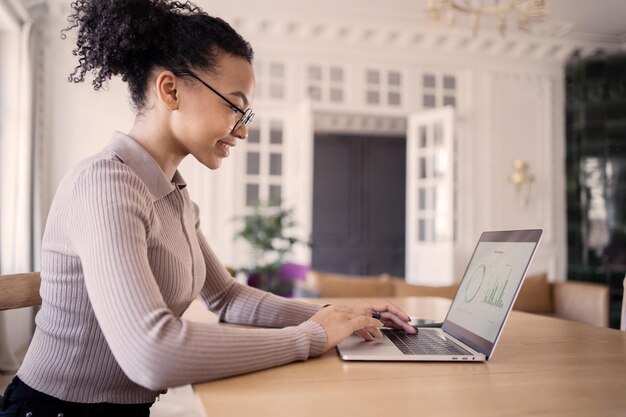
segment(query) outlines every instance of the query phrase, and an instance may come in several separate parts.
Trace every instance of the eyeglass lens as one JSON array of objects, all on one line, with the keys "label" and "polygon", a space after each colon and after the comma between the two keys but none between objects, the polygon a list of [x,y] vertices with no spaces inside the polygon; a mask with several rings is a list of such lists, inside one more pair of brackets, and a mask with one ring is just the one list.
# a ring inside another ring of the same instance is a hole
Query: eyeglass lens
[{"label": "eyeglass lens", "polygon": [[250,124],[254,117],[255,113],[253,113],[252,109],[249,109],[245,111],[245,112],[236,124],[233,129],[233,130],[237,130],[238,128],[242,126],[246,126]]}]

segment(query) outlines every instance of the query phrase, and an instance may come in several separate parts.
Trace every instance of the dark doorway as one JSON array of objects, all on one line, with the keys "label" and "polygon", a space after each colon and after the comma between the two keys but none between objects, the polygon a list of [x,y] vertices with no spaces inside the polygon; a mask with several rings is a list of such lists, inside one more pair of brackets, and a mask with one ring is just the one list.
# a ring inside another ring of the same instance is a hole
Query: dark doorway
[{"label": "dark doorway", "polygon": [[353,135],[316,135],[314,149],[313,226],[312,268],[316,270],[352,274],[371,275],[383,273],[403,277],[405,264],[405,215],[406,137],[361,136]]}]

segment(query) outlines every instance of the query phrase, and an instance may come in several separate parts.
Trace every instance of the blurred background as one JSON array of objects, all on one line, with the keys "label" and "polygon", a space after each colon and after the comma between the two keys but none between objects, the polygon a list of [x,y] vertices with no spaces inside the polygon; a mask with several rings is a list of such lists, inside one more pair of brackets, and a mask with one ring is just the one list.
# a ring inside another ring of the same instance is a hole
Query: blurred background
[{"label": "blurred background", "polygon": [[[618,327],[626,260],[626,145],[626,3],[622,0],[511,0],[491,1],[409,0],[280,1],[196,1],[206,11],[231,23],[254,46],[257,89],[253,105],[256,114],[247,143],[236,147],[220,169],[213,173],[190,158],[180,167],[193,199],[199,204],[203,229],[217,254],[241,281],[262,272],[264,267],[285,267],[301,279],[305,269],[359,276],[392,275],[412,284],[443,286],[457,283],[482,230],[544,228],[544,237],[530,273],[545,273],[548,282],[585,281],[601,283],[610,289],[610,326]],[[59,182],[72,165],[105,147],[115,129],[126,133],[135,119],[125,85],[118,79],[111,80],[106,91],[94,92],[89,82],[71,85],[67,79],[77,62],[72,54],[74,33],[64,40],[59,36],[70,10],[70,0],[0,0],[0,271],[4,274],[39,270],[39,245],[49,207]],[[33,328],[33,311],[6,311],[0,318],[0,369],[15,368],[15,354],[26,345]],[[265,246],[254,246],[250,228],[273,233]]]}]

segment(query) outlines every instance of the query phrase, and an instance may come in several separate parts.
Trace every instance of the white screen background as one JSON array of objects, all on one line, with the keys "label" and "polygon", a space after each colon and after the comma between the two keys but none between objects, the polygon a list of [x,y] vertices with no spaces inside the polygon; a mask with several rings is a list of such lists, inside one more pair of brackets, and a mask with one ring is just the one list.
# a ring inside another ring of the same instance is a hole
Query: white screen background
[{"label": "white screen background", "polygon": [[465,276],[464,276],[447,318],[454,323],[494,343],[510,305],[532,255],[536,242],[480,242],[478,245]]}]

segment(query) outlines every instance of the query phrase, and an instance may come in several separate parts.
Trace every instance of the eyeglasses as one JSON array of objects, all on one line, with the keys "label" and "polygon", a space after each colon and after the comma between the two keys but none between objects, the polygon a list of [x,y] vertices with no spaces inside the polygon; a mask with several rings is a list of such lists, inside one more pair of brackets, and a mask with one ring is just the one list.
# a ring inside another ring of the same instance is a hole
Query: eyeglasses
[{"label": "eyeglasses", "polygon": [[234,126],[231,131],[234,132],[242,126],[248,126],[254,118],[255,114],[251,108],[249,108],[245,111],[231,101],[193,73],[189,71],[185,72],[181,72],[176,74],[178,76],[189,76],[197,80],[227,103],[228,103],[230,107],[238,112],[242,115],[241,117]]}]

